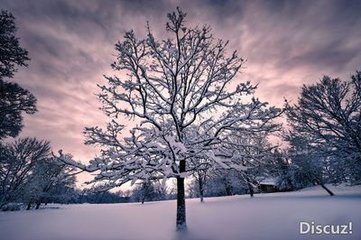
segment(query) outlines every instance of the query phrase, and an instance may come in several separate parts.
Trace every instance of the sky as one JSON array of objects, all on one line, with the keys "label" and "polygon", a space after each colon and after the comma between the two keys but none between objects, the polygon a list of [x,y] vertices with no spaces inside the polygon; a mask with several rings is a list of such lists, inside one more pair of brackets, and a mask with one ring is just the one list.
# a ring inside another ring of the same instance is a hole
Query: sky
[{"label": "sky", "polygon": [[96,96],[99,91],[96,84],[106,84],[103,75],[115,75],[110,65],[116,58],[115,43],[122,40],[125,31],[132,29],[140,35],[144,35],[147,20],[158,39],[163,37],[167,13],[173,11],[178,6],[187,13],[187,25],[192,26],[207,24],[211,26],[215,37],[229,41],[229,50],[236,50],[247,61],[237,79],[259,84],[256,94],[260,99],[282,108],[285,99],[295,103],[302,85],[316,83],[324,74],[333,77],[348,78],[357,70],[361,70],[361,1],[308,0],[302,1],[234,1],[230,0],[178,1],[158,1],[72,0],[34,0],[30,1],[14,0],[0,0],[0,8],[10,11],[16,17],[17,33],[22,46],[28,50],[31,60],[28,68],[20,68],[13,80],[32,92],[38,99],[38,113],[25,117],[25,125],[21,136],[29,136],[50,140],[54,150],[60,149],[73,155],[75,159],[86,162],[93,158],[99,149],[84,145],[83,127],[102,125],[108,120],[100,109],[101,106]]}]

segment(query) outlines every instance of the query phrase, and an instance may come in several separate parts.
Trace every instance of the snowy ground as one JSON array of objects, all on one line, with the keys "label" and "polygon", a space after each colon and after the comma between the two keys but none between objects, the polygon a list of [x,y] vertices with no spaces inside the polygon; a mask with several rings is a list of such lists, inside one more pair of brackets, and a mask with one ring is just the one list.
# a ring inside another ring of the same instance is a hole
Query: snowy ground
[{"label": "snowy ground", "polygon": [[[264,240],[331,239],[361,239],[361,186],[350,188],[344,187],[332,188],[338,196],[331,197],[319,187],[308,189],[298,192],[263,194],[259,194],[251,200],[248,196],[237,196],[207,199],[204,204],[199,203],[198,199],[187,200],[188,233],[179,236],[175,232],[175,201],[153,202],[142,205],[138,204],[115,204],[93,205],[87,204],[62,206],[58,209],[44,209],[37,211],[5,212],[0,213],[0,239],[5,240],[138,240],[146,239],[151,240],[191,239],[196,240]],[[352,221],[352,234],[331,236],[326,234],[321,235],[299,234],[299,221],[311,222],[313,221],[317,224],[346,224]]]}]

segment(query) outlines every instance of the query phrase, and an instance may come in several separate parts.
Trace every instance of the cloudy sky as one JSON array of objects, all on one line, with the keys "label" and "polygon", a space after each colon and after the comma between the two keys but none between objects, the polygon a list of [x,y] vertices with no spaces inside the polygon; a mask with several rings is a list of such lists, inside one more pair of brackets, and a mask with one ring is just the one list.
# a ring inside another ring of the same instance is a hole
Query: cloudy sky
[{"label": "cloudy sky", "polygon": [[104,75],[113,75],[110,65],[115,59],[114,44],[121,39],[126,30],[133,29],[140,34],[144,33],[147,19],[160,39],[165,26],[166,14],[179,6],[188,13],[188,25],[210,24],[215,36],[230,41],[229,49],[236,49],[247,61],[244,69],[238,78],[260,84],[257,94],[261,99],[281,107],[285,98],[295,101],[302,85],[315,82],[325,75],[335,77],[348,78],[352,73],[361,68],[361,1],[331,1],[230,1],[213,0],[197,1],[120,1],[104,0],[100,1],[84,0],[53,1],[43,0],[24,1],[20,0],[0,0],[0,8],[11,11],[15,15],[22,46],[28,50],[31,58],[30,67],[20,70],[15,76],[15,80],[37,96],[39,113],[26,117],[22,136],[34,136],[50,140],[55,149],[62,149],[73,154],[75,158],[84,161],[91,159],[96,152],[95,148],[83,145],[84,139],[82,132],[85,126],[101,125],[107,120],[99,109],[100,105],[95,95],[98,91],[96,83],[105,84]]}]

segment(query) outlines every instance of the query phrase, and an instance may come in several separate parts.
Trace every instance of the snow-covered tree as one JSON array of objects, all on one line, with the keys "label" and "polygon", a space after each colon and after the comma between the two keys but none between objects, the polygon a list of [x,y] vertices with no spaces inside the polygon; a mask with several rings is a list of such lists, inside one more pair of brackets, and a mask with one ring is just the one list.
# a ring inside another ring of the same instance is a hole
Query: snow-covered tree
[{"label": "snow-covered tree", "polygon": [[[240,184],[242,185],[246,184],[248,187],[248,192],[252,198],[254,193],[254,188],[258,188],[258,183],[257,179],[267,176],[271,174],[272,164],[274,164],[273,159],[273,151],[276,147],[271,144],[268,139],[270,132],[266,131],[266,132],[247,133],[241,132],[236,132],[229,137],[224,143],[225,152],[226,151],[232,155],[233,161],[239,166],[241,166],[245,169],[234,169],[240,171],[239,178]],[[274,130],[279,130],[280,125],[278,128],[274,128]]]},{"label": "snow-covered tree", "polygon": [[[188,186],[188,190],[191,197],[200,197],[202,202],[202,197],[226,196],[230,196],[236,194],[246,194],[249,189],[246,181],[244,181],[244,173],[241,172],[234,169],[214,168],[208,169],[205,178],[204,182],[204,178],[194,177]],[[202,182],[202,186],[200,186],[200,178]]]},{"label": "snow-covered tree", "polygon": [[153,195],[155,191],[153,183],[149,180],[145,180],[141,182],[137,184],[137,185],[132,191],[132,199],[134,199],[134,201],[141,202],[143,205],[146,200],[151,200],[153,199]]},{"label": "snow-covered tree", "polygon": [[[35,204],[37,210],[39,208],[41,203],[46,203],[50,201],[54,197],[60,198],[59,194],[66,194],[65,192],[61,193],[59,189],[73,188],[75,183],[75,178],[74,174],[76,173],[74,167],[67,165],[60,161],[56,158],[49,156],[38,161],[33,168],[31,174],[31,178],[26,185],[24,189],[23,200],[27,201],[27,211],[32,207],[32,204]],[[72,156],[67,156],[70,158]]]},{"label": "snow-covered tree", "polygon": [[158,181],[151,181],[147,180],[149,181],[144,181],[137,183],[135,187],[131,190],[131,199],[132,201],[141,202],[143,205],[145,201],[156,201],[163,200],[167,199],[167,186],[163,184],[162,184]]},{"label": "snow-covered tree", "polygon": [[299,184],[294,182],[295,178],[294,177],[296,165],[293,161],[295,156],[289,157],[290,153],[284,150],[276,149],[276,150],[273,155],[273,165],[271,169],[270,169],[272,173],[270,177],[273,177],[274,181],[277,186],[279,190],[284,191],[294,190],[296,187],[294,186]]},{"label": "snow-covered tree", "polygon": [[199,188],[195,191],[192,192],[197,192],[200,199],[200,202],[204,202],[204,195],[205,187],[208,176],[208,174],[210,170],[210,165],[207,164],[200,168],[194,170],[192,175],[194,178],[195,187],[197,188]]},{"label": "snow-covered tree", "polygon": [[301,95],[296,105],[287,105],[287,116],[291,129],[289,135],[307,140],[307,145],[319,156],[319,160],[326,160],[331,170],[340,175],[347,175],[348,180],[354,183],[359,183],[361,174],[361,72],[357,72],[348,80],[332,79],[326,76],[320,81],[315,84],[308,86],[303,86]]},{"label": "snow-covered tree", "polygon": [[279,163],[279,170],[280,174],[278,184],[280,189],[285,188],[298,189],[310,186],[311,185],[319,185],[333,197],[334,193],[324,185],[329,182],[332,177],[326,172],[327,166],[327,158],[321,153],[310,146],[308,140],[298,135],[291,134],[284,136],[290,145],[286,152],[279,153],[277,157]]},{"label": "snow-covered tree", "polygon": [[18,199],[24,192],[26,186],[32,179],[33,175],[32,173],[37,163],[48,157],[50,153],[50,149],[49,142],[45,141],[41,141],[34,138],[20,138],[13,143],[1,144],[0,149],[0,207],[7,203]]},{"label": "snow-covered tree", "polygon": [[[176,223],[178,231],[186,228],[186,215],[184,179],[204,164],[204,159],[215,165],[227,168],[237,167],[231,157],[217,148],[222,142],[235,132],[244,132],[251,133],[272,131],[278,126],[271,121],[280,114],[280,109],[268,106],[267,102],[262,102],[253,96],[256,89],[250,82],[241,82],[236,76],[239,72],[244,61],[236,52],[227,52],[228,42],[213,38],[210,26],[196,27],[186,26],[186,14],[179,9],[168,14],[168,20],[166,24],[167,38],[158,40],[148,25],[146,39],[139,39],[133,30],[125,33],[124,40],[116,44],[117,58],[112,65],[113,69],[119,72],[119,76],[107,76],[108,85],[100,86],[101,92],[98,97],[104,105],[103,110],[111,119],[106,129],[95,127],[86,128],[87,144],[99,144],[102,148],[102,154],[87,165],[60,157],[66,162],[87,171],[100,171],[94,181],[106,188],[117,187],[129,181],[177,178],[177,212]],[[126,126],[124,117],[128,117],[134,121]],[[240,170],[243,166],[237,166]]]},{"label": "snow-covered tree", "polygon": [[269,132],[257,133],[248,133],[243,131],[241,132],[234,132],[218,146],[218,151],[228,155],[233,164],[229,166],[212,165],[210,162],[204,161],[202,168],[196,169],[193,175],[194,180],[190,187],[192,194],[200,197],[202,202],[202,196],[215,196],[244,193],[249,193],[252,198],[258,190],[259,180],[266,177],[276,175],[273,169],[277,168],[274,159],[274,151],[275,147],[267,139]]}]

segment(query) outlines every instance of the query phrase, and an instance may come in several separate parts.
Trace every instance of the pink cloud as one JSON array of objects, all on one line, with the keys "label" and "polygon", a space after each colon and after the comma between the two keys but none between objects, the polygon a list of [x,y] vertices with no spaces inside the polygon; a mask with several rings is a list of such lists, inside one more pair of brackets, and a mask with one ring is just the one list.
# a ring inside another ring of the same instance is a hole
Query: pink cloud
[{"label": "pink cloud", "polygon": [[61,148],[83,161],[87,161],[97,153],[98,149],[84,145],[83,129],[87,126],[103,125],[107,120],[104,114],[98,109],[101,105],[95,95],[98,91],[96,84],[105,82],[102,74],[113,75],[110,65],[115,59],[114,44],[123,37],[124,31],[133,28],[139,36],[144,36],[146,21],[149,20],[153,31],[160,38],[165,36],[166,13],[173,10],[178,5],[188,13],[188,21],[189,25],[202,24],[210,24],[215,36],[230,41],[230,50],[236,49],[247,61],[238,79],[260,84],[257,94],[263,100],[281,106],[284,98],[295,100],[302,84],[308,84],[316,81],[326,73],[334,77],[347,77],[361,66],[361,30],[361,18],[359,14],[360,1],[320,1],[311,5],[309,1],[196,1],[106,1],[34,1],[6,0],[3,7],[13,12],[16,17],[22,44],[30,53],[31,61],[28,69],[23,69],[15,76],[15,80],[35,94],[38,99],[39,113],[25,118],[25,127],[22,135],[36,136],[50,140],[55,149]]}]

